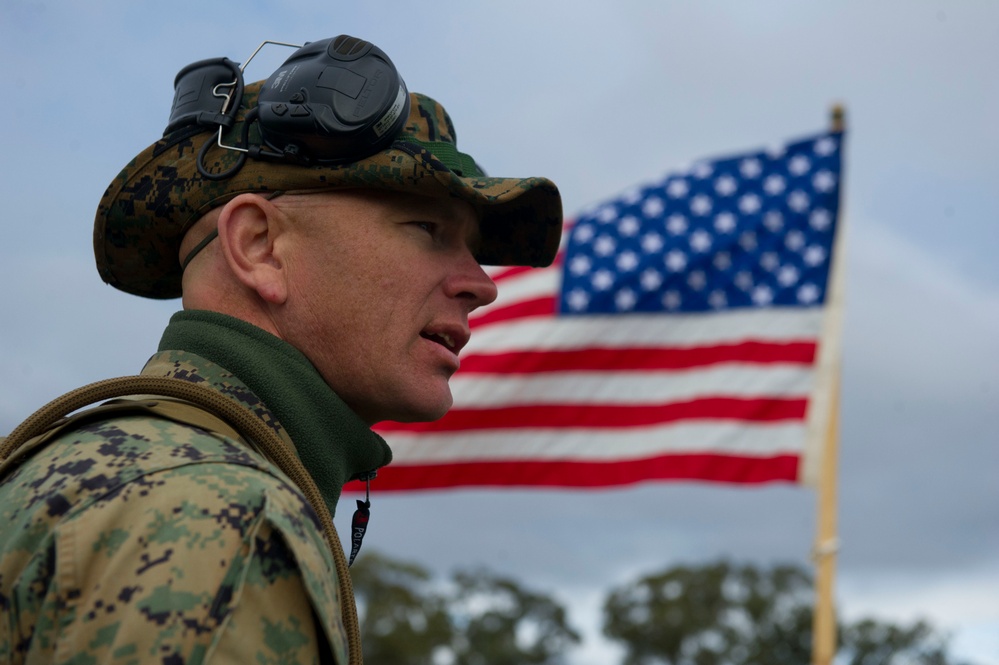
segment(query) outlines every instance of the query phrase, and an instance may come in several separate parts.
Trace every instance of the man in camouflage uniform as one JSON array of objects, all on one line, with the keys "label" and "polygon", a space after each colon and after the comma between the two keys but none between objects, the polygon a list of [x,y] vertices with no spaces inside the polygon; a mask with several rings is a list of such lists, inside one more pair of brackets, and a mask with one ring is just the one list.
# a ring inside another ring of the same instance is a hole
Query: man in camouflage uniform
[{"label": "man in camouflage uniform", "polygon": [[[562,227],[558,189],[544,178],[508,179],[484,177],[472,159],[456,150],[454,126],[442,107],[429,97],[411,93],[408,120],[386,149],[347,164],[305,165],[252,158],[231,170],[239,154],[214,146],[211,127],[172,130],[130,162],[108,188],[98,208],[93,241],[101,278],[123,291],[151,298],[183,297],[184,310],[174,316],[142,375],[174,378],[208,387],[249,411],[295,450],[332,513],[345,481],[365,477],[391,460],[389,448],[369,427],[380,420],[430,420],[440,417],[452,403],[447,381],[458,365],[457,353],[468,340],[467,313],[495,298],[495,287],[479,264],[546,265],[553,259]],[[273,663],[348,662],[342,603],[335,567],[314,508],[283,471],[230,430],[169,415],[147,399],[142,408],[85,416],[18,451],[0,467],[0,663]],[[248,84],[226,142],[237,143],[261,88]],[[197,158],[216,172],[230,171],[222,180],[196,168]]]}]

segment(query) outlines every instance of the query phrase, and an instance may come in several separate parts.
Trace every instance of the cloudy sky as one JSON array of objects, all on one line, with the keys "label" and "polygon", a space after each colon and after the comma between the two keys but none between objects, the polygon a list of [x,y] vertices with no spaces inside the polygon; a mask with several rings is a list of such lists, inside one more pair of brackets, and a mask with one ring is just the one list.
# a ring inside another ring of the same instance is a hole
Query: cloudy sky
[{"label": "cloudy sky", "polygon": [[[6,432],[37,406],[64,391],[96,379],[138,371],[178,302],[149,302],[122,294],[102,284],[92,264],[92,216],[102,191],[127,160],[159,136],[167,121],[175,72],[194,60],[224,55],[241,62],[264,39],[299,42],[348,33],[373,41],[390,54],[409,85],[446,103],[463,147],[494,175],[546,175],[560,184],[567,215],[700,158],[764,146],[824,129],[832,103],[846,105],[849,127],[845,197],[848,234],[843,392],[838,603],[845,616],[910,621],[921,616],[950,631],[961,654],[999,665],[999,323],[999,101],[999,3],[987,1],[615,1],[393,2],[170,2],[5,0],[0,6],[0,40],[5,90],[0,108],[0,192],[5,207],[0,258],[1,431]],[[570,603],[577,626],[595,632],[601,595],[612,586],[670,565],[728,557],[761,563],[808,563],[815,526],[815,493],[788,485],[748,489],[688,484],[654,484],[605,491],[460,491],[376,497],[367,546],[426,564],[443,575],[456,567],[489,566]],[[592,635],[576,657],[577,663],[606,663],[615,650]],[[276,50],[251,63],[248,79],[264,78],[288,53]]]}]

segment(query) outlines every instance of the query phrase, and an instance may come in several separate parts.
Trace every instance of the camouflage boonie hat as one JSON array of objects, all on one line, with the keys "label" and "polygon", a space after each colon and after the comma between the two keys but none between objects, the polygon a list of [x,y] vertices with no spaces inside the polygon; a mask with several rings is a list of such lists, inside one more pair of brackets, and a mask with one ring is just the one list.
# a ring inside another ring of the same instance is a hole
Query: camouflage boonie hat
[{"label": "camouflage boonie hat", "polygon": [[[438,196],[446,192],[471,203],[480,214],[482,245],[476,260],[485,265],[547,266],[553,261],[560,241],[562,221],[561,197],[555,184],[545,178],[487,178],[471,157],[457,151],[454,126],[443,107],[431,98],[411,92],[411,111],[405,126],[387,149],[351,164],[307,166],[248,158],[236,175],[219,181],[202,177],[195,164],[204,142],[217,140],[217,131],[199,127],[177,130],[152,145],[131,161],[111,183],[98,206],[93,234],[97,269],[105,282],[125,292],[151,298],[173,298],[181,296],[181,267],[178,255],[183,235],[202,215],[241,194],[354,187],[379,188]],[[255,105],[262,81],[246,86],[235,126],[223,134],[224,145],[238,145],[246,112]],[[212,145],[202,163],[210,173],[223,173],[238,161],[240,153]],[[251,141],[257,127],[250,129]]]}]

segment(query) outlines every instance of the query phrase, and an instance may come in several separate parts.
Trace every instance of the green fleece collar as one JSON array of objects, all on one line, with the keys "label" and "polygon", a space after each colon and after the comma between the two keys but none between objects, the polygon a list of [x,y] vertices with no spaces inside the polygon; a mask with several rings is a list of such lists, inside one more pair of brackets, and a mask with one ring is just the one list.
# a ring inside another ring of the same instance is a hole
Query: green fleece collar
[{"label": "green fleece collar", "polygon": [[[327,385],[307,358],[291,345],[259,328],[236,318],[208,311],[192,310],[175,313],[165,331],[159,345],[160,353],[149,362],[144,373],[157,372],[157,365],[169,374],[190,380],[205,381],[255,411],[280,434],[283,428],[293,442],[300,458],[317,484],[330,510],[334,514],[343,484],[349,480],[364,476],[391,461],[391,451],[383,439],[372,431]],[[177,352],[197,355],[210,362],[179,362]],[[163,361],[169,361],[169,367],[163,367]]]}]

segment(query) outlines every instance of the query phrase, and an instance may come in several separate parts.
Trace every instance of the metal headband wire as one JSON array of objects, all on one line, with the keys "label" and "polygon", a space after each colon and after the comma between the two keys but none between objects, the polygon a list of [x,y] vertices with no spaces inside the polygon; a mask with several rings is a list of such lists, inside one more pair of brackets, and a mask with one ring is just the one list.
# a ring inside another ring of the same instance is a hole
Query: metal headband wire
[{"label": "metal headband wire", "polygon": [[[213,90],[213,95],[225,99],[222,109],[222,114],[226,113],[231,102],[232,90],[238,83],[238,79],[228,83],[218,84]],[[305,45],[282,42],[271,40],[263,40],[244,62],[238,66],[240,73],[244,72],[246,67],[255,56],[261,51],[264,46],[269,44],[294,48],[301,48]],[[226,145],[222,142],[223,128],[220,124],[217,139],[217,145],[221,148],[239,152],[247,153],[249,149]],[[228,88],[230,92],[220,92],[220,88]]]}]

